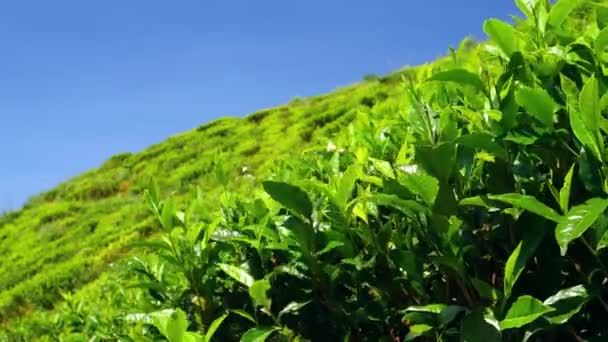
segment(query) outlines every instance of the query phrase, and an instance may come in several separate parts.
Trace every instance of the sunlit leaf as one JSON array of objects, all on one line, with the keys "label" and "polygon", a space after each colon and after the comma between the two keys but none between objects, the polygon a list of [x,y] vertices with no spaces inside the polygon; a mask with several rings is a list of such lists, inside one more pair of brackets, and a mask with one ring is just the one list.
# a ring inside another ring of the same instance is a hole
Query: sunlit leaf
[{"label": "sunlit leaf", "polygon": [[526,87],[519,89],[516,93],[516,100],[525,110],[546,126],[553,127],[553,115],[558,108],[558,106],[549,94],[543,88],[533,88]]},{"label": "sunlit leaf", "polygon": [[241,337],[241,342],[264,342],[271,334],[277,330],[277,327],[257,327],[249,330]]},{"label": "sunlit leaf", "polygon": [[508,311],[505,318],[500,323],[501,330],[505,330],[509,329],[518,328],[533,322],[545,314],[556,310],[555,309],[532,297],[527,295],[518,298],[512,305]]},{"label": "sunlit leaf", "polygon": [[592,198],[583,204],[573,207],[558,223],[555,233],[556,239],[560,247],[561,254],[565,255],[567,250],[568,244],[572,241],[580,237],[605,211],[608,206],[608,199]]},{"label": "sunlit leaf", "polygon": [[490,38],[506,56],[506,57],[510,57],[513,53],[519,49],[518,44],[518,40],[515,28],[512,26],[498,19],[493,18],[485,21],[483,27],[485,32]]},{"label": "sunlit leaf", "polygon": [[581,285],[576,286],[560,290],[559,292],[545,300],[544,304],[555,308],[556,310],[544,315],[546,319],[553,324],[564,324],[573,316],[578,313],[587,300],[589,296],[585,287]]},{"label": "sunlit leaf", "polygon": [[239,282],[247,287],[251,287],[254,282],[254,278],[246,271],[239,267],[231,265],[225,264],[219,264],[220,268],[233,279]]},{"label": "sunlit leaf", "polygon": [[508,194],[494,195],[489,195],[488,198],[510,204],[515,207],[519,208],[524,209],[545,218],[556,222],[560,221],[561,217],[556,211],[542,203],[532,196],[513,193]]},{"label": "sunlit leaf", "polygon": [[306,217],[310,217],[312,214],[312,204],[308,196],[304,191],[297,187],[283,182],[265,181],[263,184],[264,190],[275,200],[283,205],[287,208]]}]

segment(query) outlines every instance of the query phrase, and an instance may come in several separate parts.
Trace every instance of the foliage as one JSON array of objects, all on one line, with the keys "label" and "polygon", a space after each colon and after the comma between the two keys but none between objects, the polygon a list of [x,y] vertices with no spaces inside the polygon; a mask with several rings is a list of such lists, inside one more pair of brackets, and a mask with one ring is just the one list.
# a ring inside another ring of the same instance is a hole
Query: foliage
[{"label": "foliage", "polygon": [[[131,245],[140,255],[130,258],[117,281],[130,285],[119,305],[130,305],[100,327],[84,328],[77,332],[100,337],[98,330],[126,340],[208,341],[214,340],[271,341],[337,340],[350,341],[435,341],[606,340],[608,329],[602,322],[608,311],[606,247],[608,243],[608,173],[605,137],[608,130],[606,85],[608,8],[600,1],[517,1],[525,18],[513,25],[491,18],[483,26],[491,41],[472,48],[467,40],[446,59],[400,73],[402,97],[390,90],[389,77],[361,84],[358,115],[339,125],[345,126],[326,146],[310,144],[305,154],[268,162],[263,182],[230,181],[226,173],[232,158],[214,155],[208,183],[185,195],[165,184],[139,185],[160,233]],[[349,111],[320,105],[312,118],[292,121],[298,132],[310,124],[317,135]],[[200,129],[225,138],[228,134],[221,122]],[[328,104],[327,96],[293,102],[293,111],[314,102]],[[273,117],[260,111],[248,123],[261,126]],[[394,94],[379,103],[369,101],[379,92]],[[80,307],[67,304],[71,312],[56,317],[82,312]],[[146,153],[165,153],[160,147]]]}]

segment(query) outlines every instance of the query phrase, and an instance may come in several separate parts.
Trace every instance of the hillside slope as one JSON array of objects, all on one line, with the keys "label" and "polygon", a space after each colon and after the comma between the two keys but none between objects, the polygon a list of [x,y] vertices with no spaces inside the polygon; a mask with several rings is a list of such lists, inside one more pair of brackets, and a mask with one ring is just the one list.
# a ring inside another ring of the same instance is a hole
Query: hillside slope
[{"label": "hillside slope", "polygon": [[[226,178],[232,191],[244,192],[256,182],[255,178],[273,167],[275,162],[293,153],[297,154],[320,141],[326,144],[326,139],[343,129],[359,111],[382,110],[382,106],[395,107],[401,74],[397,73],[383,78],[373,79],[341,89],[327,95],[295,100],[286,105],[257,112],[242,118],[224,118],[213,121],[188,132],[174,136],[137,154],[122,154],[113,157],[98,168],[68,181],[49,191],[32,198],[23,209],[7,214],[0,218],[0,253],[3,257],[0,266],[0,322],[9,323],[16,318],[36,312],[53,309],[61,299],[61,293],[75,291],[95,279],[107,269],[108,265],[130,252],[126,244],[148,238],[158,230],[142,199],[142,192],[149,184],[151,177],[156,179],[164,193],[174,193],[177,199],[195,193],[197,186],[211,199],[218,197]],[[216,201],[208,201],[210,211],[216,205]]]}]

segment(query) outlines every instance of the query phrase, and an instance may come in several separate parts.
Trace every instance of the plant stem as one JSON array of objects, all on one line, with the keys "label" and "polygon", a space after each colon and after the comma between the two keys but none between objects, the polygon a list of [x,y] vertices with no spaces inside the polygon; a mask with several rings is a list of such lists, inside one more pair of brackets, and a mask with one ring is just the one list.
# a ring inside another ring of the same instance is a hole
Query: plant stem
[{"label": "plant stem", "polygon": [[590,252],[595,258],[598,263],[604,272],[608,274],[608,269],[596,252],[591,246],[584,236],[582,236],[581,239],[582,240],[584,245],[588,248]]}]

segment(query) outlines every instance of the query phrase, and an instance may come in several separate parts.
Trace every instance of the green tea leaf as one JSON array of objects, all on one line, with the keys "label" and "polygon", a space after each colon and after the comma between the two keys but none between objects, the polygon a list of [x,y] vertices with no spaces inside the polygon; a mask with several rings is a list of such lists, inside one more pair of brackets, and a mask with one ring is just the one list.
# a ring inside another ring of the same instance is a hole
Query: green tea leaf
[{"label": "green tea leaf", "polygon": [[395,179],[395,174],[392,165],[387,161],[376,159],[371,157],[367,159],[369,159],[376,170],[386,177],[391,179]]},{"label": "green tea leaf", "polygon": [[221,263],[223,264],[219,264],[220,269],[228,275],[235,280],[239,282],[247,287],[251,287],[254,282],[254,278],[246,271],[239,267]]},{"label": "green tea leaf", "polygon": [[596,251],[598,251],[607,247],[608,247],[608,230],[606,230],[602,235],[596,247]]},{"label": "green tea leaf", "polygon": [[564,21],[568,16],[579,4],[581,0],[558,0],[552,7],[549,13],[548,22],[552,27],[559,28]]},{"label": "green tea leaf", "polygon": [[230,311],[242,317],[255,324],[256,324],[256,321],[254,317],[249,313],[243,310],[237,309],[235,309]]},{"label": "green tea leaf", "polygon": [[211,342],[213,336],[217,330],[229,314],[227,313],[226,313],[215,319],[210,325],[205,334],[204,339],[205,342]]},{"label": "green tea leaf", "polygon": [[270,300],[267,296],[267,292],[271,287],[270,282],[266,279],[262,279],[254,282],[252,284],[249,288],[249,294],[253,301],[255,306],[261,306],[266,308],[270,308]]},{"label": "green tea leaf", "polygon": [[471,148],[477,150],[484,150],[501,159],[506,160],[508,159],[508,155],[507,150],[498,144],[491,135],[487,134],[479,133],[481,134],[469,134],[461,136],[455,140],[457,144]]},{"label": "green tea leaf", "polygon": [[153,325],[167,338],[169,342],[182,342],[184,335],[185,334],[189,324],[185,313],[180,309],[176,310],[172,310],[165,310],[151,313],[150,315]]},{"label": "green tea leaf", "polygon": [[511,254],[508,259],[505,266],[504,289],[505,298],[509,297],[514,286],[517,280],[525,268],[529,259],[533,256],[538,246],[542,240],[546,232],[544,229],[533,228],[528,230],[523,240],[522,240]]},{"label": "green tea leaf", "polygon": [[608,199],[592,198],[583,204],[573,207],[559,222],[555,232],[557,241],[560,247],[561,254],[565,255],[567,250],[568,244],[582,235],[604,212],[608,206]]},{"label": "green tea leaf", "polygon": [[277,317],[278,317],[279,321],[283,315],[288,314],[292,314],[297,312],[302,308],[311,302],[312,301],[305,301],[307,302],[302,302],[300,303],[296,302],[292,302],[286,305],[279,313]]},{"label": "green tea leaf", "polygon": [[545,318],[552,324],[564,324],[573,316],[578,313],[587,300],[589,296],[585,287],[581,285],[579,285],[561,290],[559,292],[545,300],[544,304],[552,307],[556,309],[555,311],[545,314]]},{"label": "green tea leaf", "polygon": [[551,208],[542,203],[532,196],[527,195],[523,195],[515,193],[508,193],[510,194],[493,195],[489,195],[488,198],[510,204],[515,207],[519,208],[524,209],[538,215],[550,220],[557,222],[560,222],[561,216]]},{"label": "green tea leaf", "polygon": [[275,200],[287,208],[308,218],[312,215],[312,204],[308,196],[304,191],[297,187],[283,182],[265,181],[263,184],[264,190]]},{"label": "green tea leaf", "polygon": [[275,327],[256,327],[247,331],[242,337],[240,341],[243,342],[264,342],[271,334],[278,329]]},{"label": "green tea leaf", "polygon": [[517,34],[515,28],[508,24],[498,19],[493,18],[485,21],[483,27],[484,31],[489,37],[508,58],[515,52],[518,50],[518,41]]},{"label": "green tea leaf", "polygon": [[420,196],[427,204],[432,205],[435,201],[437,194],[439,190],[439,182],[434,177],[421,173],[407,174],[407,173],[399,176],[398,182],[414,194]]},{"label": "green tea leaf", "polygon": [[562,212],[566,213],[569,209],[569,201],[572,183],[572,179],[574,168],[575,165],[572,165],[572,166],[569,170],[564,180],[563,186],[562,187],[559,193],[560,209],[561,207]]},{"label": "green tea leaf", "polygon": [[478,74],[476,74],[464,69],[455,68],[446,71],[440,72],[432,76],[428,81],[439,81],[452,82],[465,85],[469,85],[474,87],[479,90],[483,90],[483,84]]},{"label": "green tea leaf", "polygon": [[606,49],[608,46],[608,27],[605,27],[605,28],[601,30],[596,39],[594,43],[594,48],[596,56],[600,61],[605,61],[606,59],[605,57]]},{"label": "green tea leaf", "polygon": [[592,134],[599,134],[599,125],[601,117],[601,110],[598,86],[598,82],[594,75],[588,79],[580,93],[579,98],[579,108],[586,127]]},{"label": "green tea leaf", "polygon": [[515,328],[519,328],[533,322],[545,314],[556,310],[555,309],[530,296],[526,295],[518,298],[508,311],[506,317],[500,323],[501,330],[505,330]]},{"label": "green tea leaf", "polygon": [[162,225],[165,230],[170,231],[174,226],[176,210],[175,202],[173,198],[168,198],[170,199],[166,200],[162,207],[161,222]]},{"label": "green tea leaf", "polygon": [[520,105],[529,113],[546,126],[553,127],[553,115],[558,108],[558,106],[550,95],[542,88],[537,88],[524,87],[516,91],[516,102]]},{"label": "green tea leaf", "polygon": [[405,214],[410,215],[422,212],[428,211],[428,209],[421,205],[417,202],[412,200],[404,200],[395,195],[381,194],[373,194],[368,197],[369,201],[377,205],[382,206],[392,207],[399,210]]},{"label": "green tea leaf", "polygon": [[340,179],[339,186],[336,195],[336,203],[340,208],[344,209],[348,201],[352,195],[356,182],[359,178],[361,174],[361,166],[358,164],[354,164],[349,166]]},{"label": "green tea leaf", "polygon": [[602,160],[601,152],[594,135],[586,126],[582,116],[580,112],[574,110],[570,110],[569,115],[571,127],[574,134],[579,141],[586,147],[591,151],[597,160]]},{"label": "green tea leaf", "polygon": [[423,335],[427,332],[432,330],[433,328],[432,326],[425,324],[416,324],[409,327],[410,330],[406,336],[405,335],[404,341],[411,341]]}]

